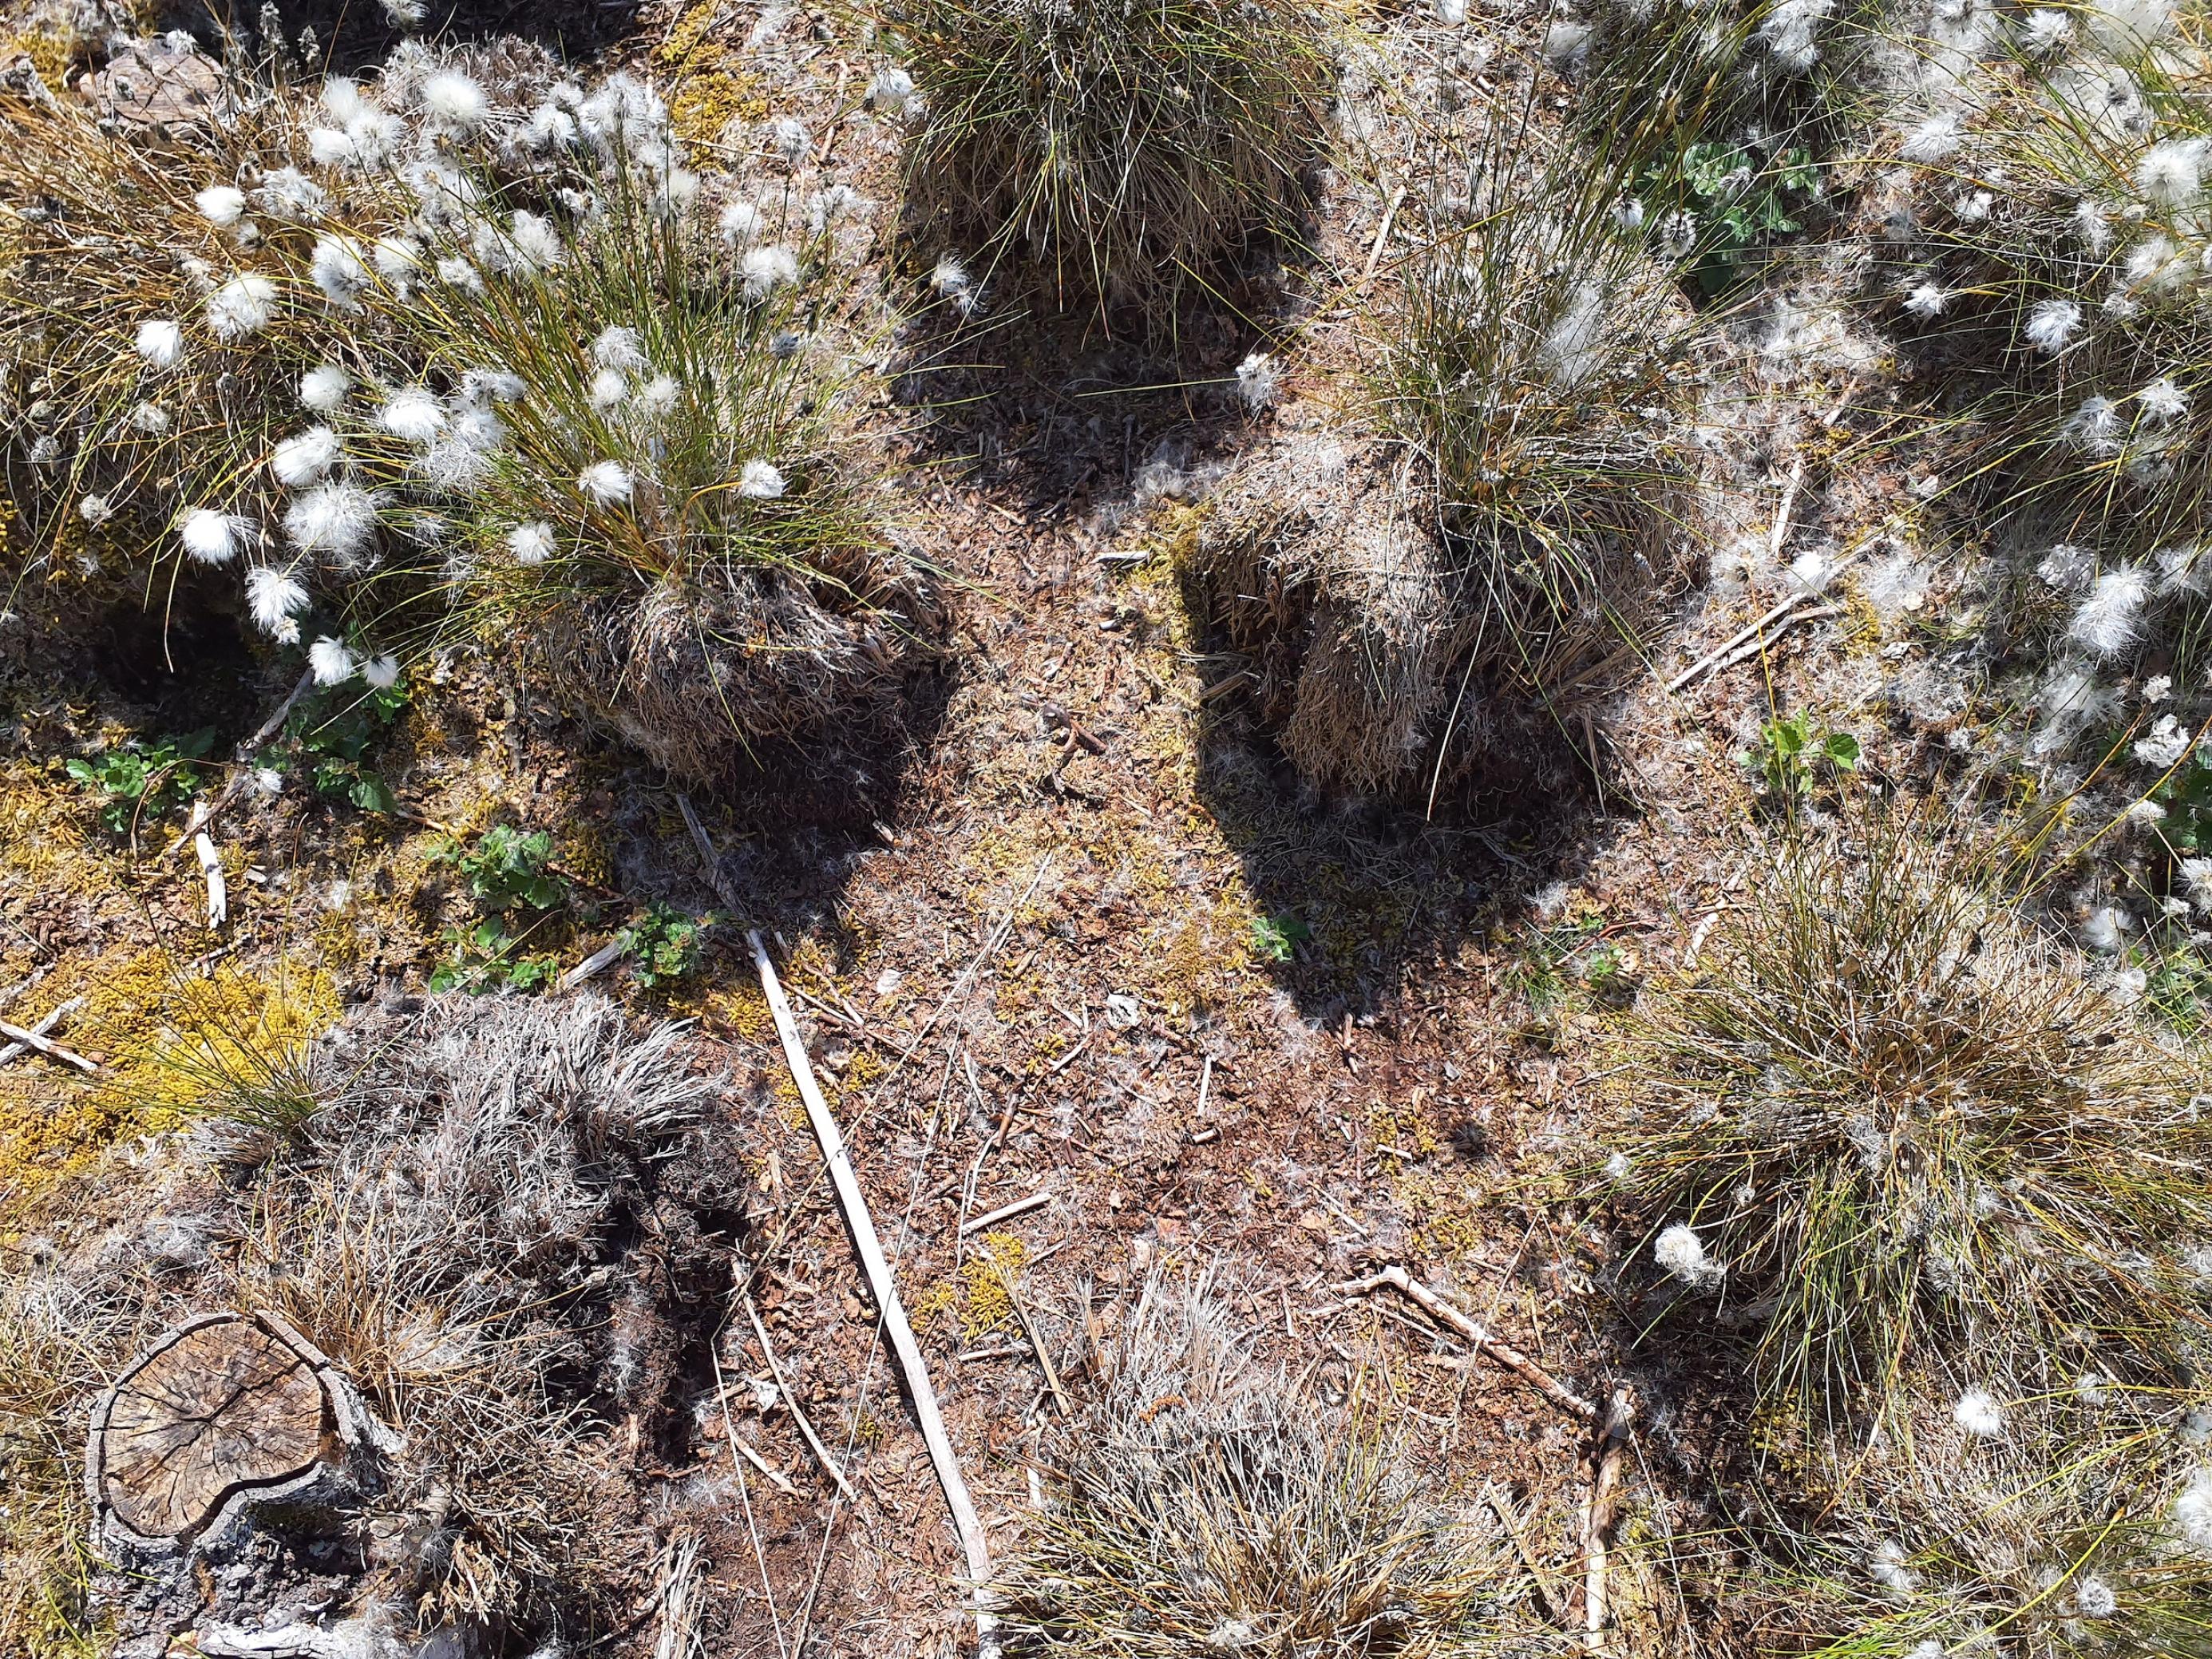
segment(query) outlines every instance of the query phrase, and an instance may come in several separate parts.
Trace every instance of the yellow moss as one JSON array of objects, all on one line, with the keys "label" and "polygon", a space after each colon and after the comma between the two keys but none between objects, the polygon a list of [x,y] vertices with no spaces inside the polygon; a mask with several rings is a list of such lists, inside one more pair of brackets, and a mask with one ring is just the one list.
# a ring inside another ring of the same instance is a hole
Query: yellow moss
[{"label": "yellow moss", "polygon": [[78,62],[78,41],[69,35],[48,28],[34,27],[15,33],[0,51],[0,58],[14,58],[17,53],[28,58],[42,81],[51,88],[59,88]]},{"label": "yellow moss", "polygon": [[952,1280],[945,1279],[932,1285],[912,1300],[908,1310],[912,1323],[920,1330],[933,1329],[939,1321],[954,1311],[959,1302],[959,1289]]},{"label": "yellow moss", "polygon": [[708,38],[720,13],[716,5],[702,4],[684,13],[653,54],[657,61],[673,72],[673,83],[666,95],[672,125],[680,138],[693,145],[709,146],[717,143],[732,119],[758,123],[768,116],[769,105],[760,76],[739,67],[735,55],[723,41]]},{"label": "yellow moss", "polygon": [[339,1009],[334,986],[323,969],[285,959],[248,968],[225,963],[194,975],[166,949],[121,950],[68,958],[39,987],[39,997],[21,1011],[28,1022],[64,1001],[81,1001],[65,1027],[69,1046],[104,1066],[99,1078],[75,1078],[48,1066],[13,1067],[0,1074],[0,1193],[17,1202],[128,1137],[169,1127],[191,1111],[215,1107],[226,1090],[252,1085],[336,1019]]},{"label": "yellow moss", "polygon": [[1027,1245],[1017,1236],[1000,1232],[985,1233],[974,1255],[963,1263],[959,1273],[965,1291],[962,1310],[963,1333],[970,1341],[1012,1324],[1015,1316],[1009,1285],[1027,1259]]}]

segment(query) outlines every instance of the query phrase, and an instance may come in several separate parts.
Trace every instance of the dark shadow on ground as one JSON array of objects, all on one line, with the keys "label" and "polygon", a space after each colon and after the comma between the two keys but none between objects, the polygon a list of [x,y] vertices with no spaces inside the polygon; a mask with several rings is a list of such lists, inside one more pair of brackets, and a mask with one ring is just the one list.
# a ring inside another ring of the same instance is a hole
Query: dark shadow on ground
[{"label": "dark shadow on ground", "polygon": [[404,27],[396,24],[380,0],[276,0],[272,10],[251,0],[209,0],[165,8],[158,30],[185,28],[211,50],[226,32],[266,54],[278,47],[264,25],[275,22],[286,55],[298,52],[313,73],[356,74],[382,61],[402,40],[414,36],[434,46],[514,38],[544,48],[562,62],[580,64],[635,33],[642,8],[635,0],[422,0],[420,21]]}]

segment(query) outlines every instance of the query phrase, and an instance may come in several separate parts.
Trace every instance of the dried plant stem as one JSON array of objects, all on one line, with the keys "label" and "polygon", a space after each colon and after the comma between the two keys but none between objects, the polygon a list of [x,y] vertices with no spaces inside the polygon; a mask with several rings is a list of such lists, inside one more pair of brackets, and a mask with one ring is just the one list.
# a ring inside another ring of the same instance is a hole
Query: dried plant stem
[{"label": "dried plant stem", "polygon": [[1547,1399],[1573,1414],[1593,1422],[1600,1416],[1596,1406],[1571,1391],[1519,1350],[1492,1337],[1486,1328],[1413,1278],[1401,1267],[1392,1264],[1369,1278],[1336,1285],[1334,1291],[1341,1295],[1366,1295],[1386,1286],[1402,1292],[1437,1322],[1460,1333],[1478,1350],[1522,1376]]},{"label": "dried plant stem", "polygon": [[858,1495],[800,1407],[776,1359],[765,1327],[749,1293],[743,1297],[746,1313],[759,1340],[767,1365],[779,1391],[780,1398],[822,1464],[848,1502],[858,1503]]},{"label": "dried plant stem", "polygon": [[746,937],[789,1064],[826,1162],[886,1333],[901,1364],[920,1426],[962,1544],[973,1589],[980,1659],[995,1659],[998,1650],[994,1616],[988,1605],[992,1573],[988,1540],[944,1425],[925,1361],[910,1327],[840,1130],[818,1087],[805,1046],[758,929],[750,929]]},{"label": "dried plant stem", "polygon": [[1585,1563],[1585,1632],[1587,1644],[1595,1652],[1606,1645],[1607,1552],[1605,1538],[1609,1528],[1633,1409],[1627,1389],[1616,1387],[1609,1402],[1597,1457],[1590,1500],[1586,1516],[1583,1541]]}]

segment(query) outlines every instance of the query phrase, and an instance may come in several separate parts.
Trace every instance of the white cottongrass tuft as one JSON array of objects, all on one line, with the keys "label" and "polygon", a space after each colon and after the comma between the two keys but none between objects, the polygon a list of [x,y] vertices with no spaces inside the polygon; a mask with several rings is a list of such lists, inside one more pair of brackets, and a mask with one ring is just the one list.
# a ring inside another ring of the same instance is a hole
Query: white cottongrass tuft
[{"label": "white cottongrass tuft", "polygon": [[173,418],[167,410],[156,404],[143,401],[134,406],[125,417],[125,423],[133,430],[149,436],[158,436],[168,431],[173,424]]},{"label": "white cottongrass tuft", "polygon": [[681,385],[674,377],[664,374],[656,376],[637,390],[635,401],[639,408],[650,416],[665,416],[673,409],[680,395]]},{"label": "white cottongrass tuft", "polygon": [[1468,14],[1468,0],[1436,0],[1437,20],[1445,27],[1456,27],[1464,25]]},{"label": "white cottongrass tuft", "polygon": [[179,324],[169,319],[151,319],[140,323],[132,343],[137,355],[151,368],[159,370],[173,368],[184,357],[184,339]]},{"label": "white cottongrass tuft", "polygon": [[446,425],[446,413],[436,398],[422,387],[404,387],[390,395],[377,415],[378,424],[386,432],[404,441],[425,444],[434,439]]},{"label": "white cottongrass tuft", "polygon": [[1870,1577],[1895,1599],[1902,1600],[1918,1586],[1918,1576],[1906,1565],[1907,1556],[1903,1546],[1895,1540],[1885,1540],[1875,1547],[1869,1559],[1868,1571]]},{"label": "white cottongrass tuft", "polygon": [[1662,1231],[1654,1246],[1654,1256],[1660,1266],[1671,1274],[1691,1284],[1707,1284],[1717,1280],[1725,1270],[1710,1260],[1701,1241],[1689,1224],[1677,1222]]},{"label": "white cottongrass tuft", "polygon": [[185,551],[196,562],[211,566],[227,563],[238,554],[241,536],[241,521],[233,516],[212,509],[200,508],[186,512],[179,522],[179,535]]},{"label": "white cottongrass tuft", "polygon": [[339,408],[352,386],[351,380],[343,370],[333,365],[324,364],[307,371],[301,376],[299,386],[299,398],[303,406],[316,412],[331,412]]},{"label": "white cottongrass tuft", "polygon": [[2190,396],[2169,377],[2164,377],[2139,389],[2134,395],[2138,409],[2142,417],[2161,424],[2167,423],[2185,413],[2190,404]]},{"label": "white cottongrass tuft", "polygon": [[722,237],[733,246],[749,246],[762,234],[764,227],[763,216],[757,205],[750,201],[732,201],[726,205],[719,216],[718,224]]},{"label": "white cottongrass tuft", "polygon": [[536,566],[544,563],[554,550],[555,540],[551,526],[543,522],[534,522],[516,526],[506,537],[506,544],[518,563],[526,566]]},{"label": "white cottongrass tuft", "polygon": [[916,90],[910,74],[902,68],[891,66],[879,70],[871,81],[866,94],[866,102],[874,110],[898,115],[907,113]]},{"label": "white cottongrass tuft", "polygon": [[349,560],[366,550],[374,537],[377,524],[376,500],[368,491],[353,483],[331,483],[320,485],[293,502],[282,520],[288,538],[300,551]]},{"label": "white cottongrass tuft", "polygon": [[643,374],[650,366],[635,329],[616,324],[606,328],[593,340],[591,349],[592,357],[604,368],[630,374]]},{"label": "white cottongrass tuft", "polygon": [[2047,57],[2061,54],[2072,45],[2074,35],[2073,23],[2064,9],[2055,6],[2042,6],[2030,12],[2021,29],[2021,46],[2031,56]]},{"label": "white cottongrass tuft", "polygon": [[770,133],[771,146],[781,159],[787,165],[794,166],[808,154],[811,148],[811,140],[805,124],[794,117],[778,118],[772,125]]},{"label": "white cottongrass tuft", "polygon": [[750,248],[742,258],[741,267],[745,298],[757,302],[767,298],[779,287],[795,283],[799,275],[798,258],[789,247],[780,245]]},{"label": "white cottongrass tuft", "polygon": [[2160,715],[2148,735],[2134,743],[2133,752],[2140,762],[2161,771],[2174,766],[2191,748],[2193,734],[2172,714]]},{"label": "white cottongrass tuft", "polygon": [[326,687],[339,685],[354,676],[358,665],[355,654],[341,640],[326,635],[316,639],[308,648],[307,655],[309,666],[317,684]]},{"label": "white cottongrass tuft", "polygon": [[2089,948],[2104,954],[2116,953],[2124,946],[2126,933],[2133,927],[2133,917],[2124,909],[2116,906],[2106,905],[2092,908],[2082,923],[2080,931],[2082,940]]},{"label": "white cottongrass tuft", "polygon": [[1940,161],[1955,154],[1961,145],[1958,114],[1947,111],[1929,117],[1907,135],[1899,152],[1905,160],[1921,162]]},{"label": "white cottongrass tuft", "polygon": [[362,665],[361,670],[362,678],[371,688],[380,690],[392,689],[398,681],[401,666],[396,655],[387,653],[372,657]]},{"label": "white cottongrass tuft", "polygon": [[1941,316],[1948,306],[1951,295],[1941,285],[1932,281],[1914,285],[1905,294],[1903,302],[1905,309],[1911,314],[1923,319],[1932,319]]},{"label": "white cottongrass tuft", "polygon": [[758,500],[769,500],[781,497],[786,490],[786,480],[781,471],[767,460],[757,459],[747,461],[741,469],[738,493],[742,497]]},{"label": "white cottongrass tuft", "polygon": [[457,71],[447,71],[430,77],[421,85],[419,95],[423,106],[441,125],[463,134],[472,133],[483,126],[489,115],[489,102],[483,88],[473,78]]},{"label": "white cottongrass tuft", "polygon": [[1238,364],[1235,373],[1239,397],[1248,410],[1257,413],[1273,404],[1279,393],[1279,374],[1274,359],[1267,353],[1256,351],[1250,354]]},{"label": "white cottongrass tuft", "polygon": [[2196,1470],[2185,1487],[2175,1498],[2169,1510],[2169,1518],[2177,1538],[2185,1545],[2203,1555],[2212,1555],[2212,1465]]},{"label": "white cottongrass tuft", "polygon": [[349,237],[325,234],[318,238],[311,258],[310,272],[315,284],[331,303],[344,310],[357,310],[359,296],[368,286],[372,278],[360,245]]},{"label": "white cottongrass tuft", "polygon": [[281,484],[296,489],[319,482],[341,456],[341,447],[335,431],[325,426],[317,426],[278,442],[271,456],[271,471]]},{"label": "white cottongrass tuft", "polygon": [[2119,1609],[2116,1592],[2103,1578],[2090,1573],[2075,1582],[2073,1593],[2074,1607],[2081,1617],[2094,1620],[2112,1619]]},{"label": "white cottongrass tuft", "polygon": [[1629,1178],[1632,1167],[1632,1160],[1625,1152],[1616,1151],[1609,1155],[1603,1166],[1606,1176],[1616,1183],[1624,1182]]},{"label": "white cottongrass tuft", "polygon": [[594,410],[605,413],[617,408],[629,397],[630,382],[621,370],[611,368],[602,368],[594,373],[587,386],[587,398]]},{"label": "white cottongrass tuft", "polygon": [[270,278],[253,272],[239,275],[214,291],[206,301],[206,313],[210,329],[220,340],[233,341],[262,332],[274,318],[276,287]]},{"label": "white cottongrass tuft", "polygon": [[250,568],[246,574],[246,588],[250,609],[258,625],[269,633],[281,637],[288,623],[308,608],[311,599],[304,585],[289,570],[281,570],[272,566],[258,566]]},{"label": "white cottongrass tuft", "polygon": [[2177,869],[2191,900],[2200,910],[2212,912],[2212,857],[2185,857],[2179,860]]},{"label": "white cottongrass tuft", "polygon": [[559,234],[550,220],[523,209],[514,213],[509,228],[510,248],[517,268],[529,272],[554,269],[562,262],[565,252]]},{"label": "white cottongrass tuft", "polygon": [[2057,355],[2065,350],[2078,333],[2082,314],[2080,306],[2068,300],[2054,299],[2040,301],[2031,312],[2022,333],[2029,344],[2048,355]]},{"label": "white cottongrass tuft", "polygon": [[2149,581],[2142,569],[2130,565],[2100,574],[2087,598],[2077,609],[2069,626],[2069,638],[2097,657],[2110,658],[2126,649],[2137,637],[2141,615],[2148,593]]},{"label": "white cottongrass tuft", "polygon": [[1985,1390],[1976,1389],[1963,1392],[1954,1405],[1953,1412],[1954,1421],[1969,1434],[1982,1437],[1993,1437],[2004,1433],[2005,1421],[2002,1408],[1994,1396]]},{"label": "white cottongrass tuft", "polygon": [[426,0],[380,0],[380,6],[390,23],[396,28],[405,30],[419,27],[427,17],[428,9]]},{"label": "white cottongrass tuft", "polygon": [[234,186],[217,185],[207,187],[196,193],[195,203],[202,216],[218,228],[235,226],[246,213],[246,199],[243,192]]},{"label": "white cottongrass tuft", "polygon": [[629,471],[617,461],[603,460],[586,465],[577,479],[579,489],[595,505],[610,507],[629,500],[633,487],[633,479]]},{"label": "white cottongrass tuft", "polygon": [[2154,145],[2138,161],[2134,175],[2139,187],[2152,202],[2166,205],[2183,205],[2201,192],[2208,145],[2203,139],[2167,140]]},{"label": "white cottongrass tuft", "polygon": [[114,516],[114,509],[107,496],[95,494],[89,494],[82,498],[78,506],[79,517],[89,526],[97,527]]},{"label": "white cottongrass tuft", "polygon": [[2117,406],[2111,398],[2094,393],[2083,399],[2063,425],[2063,434],[2071,443],[2098,455],[2115,453],[2123,422]]}]

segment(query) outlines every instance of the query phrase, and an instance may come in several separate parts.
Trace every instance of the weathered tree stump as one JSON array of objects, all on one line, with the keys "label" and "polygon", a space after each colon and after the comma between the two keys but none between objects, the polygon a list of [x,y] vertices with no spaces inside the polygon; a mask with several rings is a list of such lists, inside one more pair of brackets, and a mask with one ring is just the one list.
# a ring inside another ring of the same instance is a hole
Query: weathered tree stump
[{"label": "weathered tree stump", "polygon": [[307,1340],[274,1316],[218,1313],[202,1316],[173,1329],[129,1367],[94,1411],[88,1447],[87,1484],[99,1520],[113,1541],[144,1552],[167,1553],[188,1548],[248,1503],[302,1496],[341,1474],[345,1450],[359,1439],[352,1393]]}]

